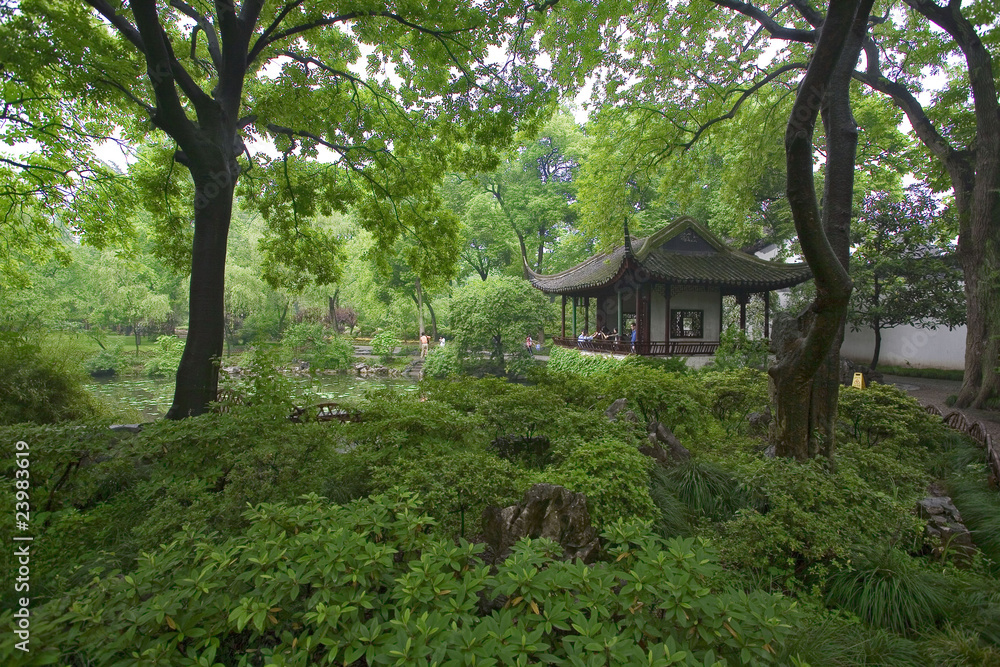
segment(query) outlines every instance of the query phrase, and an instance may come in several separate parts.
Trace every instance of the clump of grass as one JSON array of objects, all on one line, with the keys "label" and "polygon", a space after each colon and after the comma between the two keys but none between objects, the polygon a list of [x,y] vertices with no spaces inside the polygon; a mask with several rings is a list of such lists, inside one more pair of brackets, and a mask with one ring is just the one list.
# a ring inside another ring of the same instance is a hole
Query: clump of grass
[{"label": "clump of grass", "polygon": [[923,664],[917,643],[883,629],[868,628],[856,621],[852,621],[835,613],[822,615],[817,619],[800,627],[799,631],[791,641],[787,643],[780,664],[794,664],[790,658],[795,657],[800,663],[817,667],[821,665],[829,667],[855,667],[859,665],[903,666],[910,667]]},{"label": "clump of grass", "polygon": [[862,551],[855,560],[853,568],[840,571],[831,577],[827,595],[828,604],[844,609],[856,615],[870,626],[902,634],[931,627],[944,617],[948,600],[947,588],[942,577],[921,567],[918,560],[893,547]]},{"label": "clump of grass", "polygon": [[947,396],[945,400],[945,404],[949,407],[953,407],[957,402],[958,397],[957,394],[952,394]]},{"label": "clump of grass", "polygon": [[975,665],[987,667],[1000,667],[1000,650],[997,646],[986,643],[978,633],[954,627],[949,624],[942,631],[928,636],[923,648],[927,658],[926,664],[931,664],[941,667],[960,667],[970,665]]},{"label": "clump of grass", "polygon": [[751,504],[751,495],[734,475],[718,464],[690,458],[665,472],[665,484],[689,510],[694,516],[701,516],[717,521],[728,519],[740,509]]},{"label": "clump of grass", "polygon": [[691,533],[690,516],[690,510],[676,495],[667,470],[657,464],[651,471],[649,493],[659,513],[654,525],[656,532],[665,538],[677,536],[686,536]]},{"label": "clump of grass", "polygon": [[[1000,492],[990,489],[984,479],[972,479],[962,476],[955,476],[948,481],[949,492],[965,523],[972,533],[973,540],[977,546],[993,563],[994,569],[1000,569]],[[981,460],[982,455],[979,450],[973,450]]]}]

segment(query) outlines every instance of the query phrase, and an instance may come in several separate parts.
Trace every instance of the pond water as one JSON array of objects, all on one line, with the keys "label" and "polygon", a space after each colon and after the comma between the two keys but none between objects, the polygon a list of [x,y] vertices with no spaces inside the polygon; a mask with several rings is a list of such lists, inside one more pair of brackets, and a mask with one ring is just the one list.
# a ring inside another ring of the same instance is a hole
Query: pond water
[{"label": "pond water", "polygon": [[[95,379],[88,386],[89,390],[108,401],[117,408],[131,408],[137,410],[140,416],[146,420],[154,420],[163,416],[171,404],[174,388],[174,380],[163,378],[110,378],[106,379]],[[358,404],[367,389],[390,386],[406,391],[417,391],[417,380],[406,377],[387,378],[363,377],[355,375],[333,375],[319,375],[314,378],[307,375],[289,376],[296,386],[297,392],[310,393],[318,397],[318,401],[330,401],[347,404]]]}]

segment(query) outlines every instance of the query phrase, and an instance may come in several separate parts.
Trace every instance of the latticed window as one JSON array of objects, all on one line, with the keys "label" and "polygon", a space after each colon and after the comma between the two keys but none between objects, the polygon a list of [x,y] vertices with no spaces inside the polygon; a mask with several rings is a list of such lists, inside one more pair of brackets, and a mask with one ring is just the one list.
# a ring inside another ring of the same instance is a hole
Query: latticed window
[{"label": "latticed window", "polygon": [[671,338],[703,338],[703,310],[671,310]]}]

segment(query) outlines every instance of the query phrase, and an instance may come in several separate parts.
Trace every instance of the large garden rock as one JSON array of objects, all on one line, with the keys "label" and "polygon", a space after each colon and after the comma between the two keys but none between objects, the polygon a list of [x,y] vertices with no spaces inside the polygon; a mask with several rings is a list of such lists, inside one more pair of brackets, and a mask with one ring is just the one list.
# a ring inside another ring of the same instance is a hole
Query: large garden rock
[{"label": "large garden rock", "polygon": [[632,411],[627,409],[627,399],[623,398],[619,398],[613,402],[605,412],[605,416],[611,421],[616,421],[620,413],[624,420],[635,423],[637,423],[638,419]]},{"label": "large garden rock", "polygon": [[931,554],[936,557],[942,557],[947,554],[962,559],[970,557],[975,551],[975,546],[970,532],[963,522],[959,511],[952,501],[938,485],[931,485],[928,490],[929,495],[918,502],[917,511],[919,516],[926,521],[925,533],[931,543]]},{"label": "large garden rock", "polygon": [[546,538],[556,541],[563,547],[565,560],[580,559],[586,563],[594,562],[599,554],[600,548],[597,531],[591,524],[586,497],[560,486],[548,484],[536,484],[528,490],[520,503],[506,508],[488,507],[483,513],[483,540],[489,545],[484,557],[489,563],[497,563],[506,558],[515,542],[524,537],[535,538]]},{"label": "large garden rock", "polygon": [[669,427],[657,421],[652,421],[647,425],[648,437],[651,445],[639,447],[640,452],[655,459],[660,464],[668,467],[691,458],[690,451],[685,448]]}]

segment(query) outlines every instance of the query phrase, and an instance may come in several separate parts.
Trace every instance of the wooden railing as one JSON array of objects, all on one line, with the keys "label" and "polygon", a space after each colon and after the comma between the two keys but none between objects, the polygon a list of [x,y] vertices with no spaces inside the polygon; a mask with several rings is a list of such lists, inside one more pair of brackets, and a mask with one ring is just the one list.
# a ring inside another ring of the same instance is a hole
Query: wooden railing
[{"label": "wooden railing", "polygon": [[634,347],[627,341],[618,341],[611,339],[597,339],[581,341],[575,338],[563,337],[554,337],[553,341],[557,346],[587,351],[620,354],[633,353],[650,356],[688,356],[711,355],[715,353],[720,343],[714,341],[641,341],[636,343]]}]

